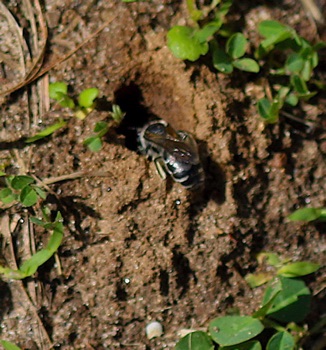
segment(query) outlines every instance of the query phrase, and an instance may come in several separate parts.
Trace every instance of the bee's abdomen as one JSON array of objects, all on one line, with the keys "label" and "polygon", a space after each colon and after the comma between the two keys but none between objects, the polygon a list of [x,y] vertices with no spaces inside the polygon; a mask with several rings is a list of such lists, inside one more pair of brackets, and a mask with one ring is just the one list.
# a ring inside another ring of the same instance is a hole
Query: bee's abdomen
[{"label": "bee's abdomen", "polygon": [[[204,183],[204,179],[205,179],[203,170],[201,164],[196,164],[198,165],[192,165],[190,169],[182,170],[175,172],[174,173],[170,172],[170,168],[168,171],[170,175],[174,180],[175,181],[179,183],[183,186],[188,189],[195,189],[201,187]],[[166,165],[167,169],[169,168],[169,164],[167,162]]]}]

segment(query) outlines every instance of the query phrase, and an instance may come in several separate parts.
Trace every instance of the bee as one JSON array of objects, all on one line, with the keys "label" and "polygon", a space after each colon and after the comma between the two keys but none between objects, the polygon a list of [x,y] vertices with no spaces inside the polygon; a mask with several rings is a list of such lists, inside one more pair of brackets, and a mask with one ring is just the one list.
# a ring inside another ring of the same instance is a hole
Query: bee
[{"label": "bee", "polygon": [[197,145],[195,140],[191,134],[181,130],[175,131],[165,120],[159,119],[148,123],[141,128],[138,133],[139,146],[140,152],[146,155],[150,159],[154,161],[157,169],[161,177],[165,179],[168,173],[174,181],[179,183],[188,189],[195,189],[201,186],[204,181],[204,172],[199,157]]}]

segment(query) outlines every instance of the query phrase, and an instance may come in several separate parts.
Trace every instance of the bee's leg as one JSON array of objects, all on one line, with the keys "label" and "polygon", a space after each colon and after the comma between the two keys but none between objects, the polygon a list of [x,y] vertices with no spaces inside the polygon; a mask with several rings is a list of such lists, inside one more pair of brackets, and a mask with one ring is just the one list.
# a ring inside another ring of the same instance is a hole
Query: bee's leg
[{"label": "bee's leg", "polygon": [[161,157],[157,157],[159,158],[155,158],[154,161],[157,171],[160,177],[164,180],[166,179],[166,172],[164,167],[164,163]]}]

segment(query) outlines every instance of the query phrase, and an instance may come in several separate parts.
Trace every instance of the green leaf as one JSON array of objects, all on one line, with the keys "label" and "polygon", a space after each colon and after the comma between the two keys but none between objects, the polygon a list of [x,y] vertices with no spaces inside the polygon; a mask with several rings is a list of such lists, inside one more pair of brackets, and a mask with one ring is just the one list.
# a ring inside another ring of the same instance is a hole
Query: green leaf
[{"label": "green leaf", "polygon": [[95,132],[101,135],[98,136],[104,136],[108,130],[108,123],[106,122],[100,121],[102,122],[97,122],[95,126],[94,131]]},{"label": "green leaf", "polygon": [[[61,107],[72,109],[76,108],[75,107],[75,104],[73,100],[73,99],[66,95],[62,94],[61,95],[61,99],[58,100],[58,104],[59,103]],[[59,97],[60,95],[60,93],[56,93],[58,94]]]},{"label": "green leaf", "polygon": [[285,67],[289,72],[294,73],[298,73],[302,70],[304,65],[304,61],[302,57],[297,53],[293,53],[289,55],[285,63]]},{"label": "green leaf", "polygon": [[[267,313],[268,316],[280,322],[288,323],[289,322],[302,322],[310,310],[311,293],[304,283],[301,279],[292,278],[288,278],[281,276],[279,276],[276,278],[282,286],[282,290],[276,297],[272,306]],[[271,293],[274,293],[274,287],[272,282],[266,289],[263,301],[269,300]]]},{"label": "green leaf", "polygon": [[125,115],[124,111],[123,113],[119,105],[112,104],[112,110],[113,111],[109,112],[111,116],[114,120],[115,121],[120,124]]},{"label": "green leaf", "polygon": [[261,318],[266,316],[267,313],[274,303],[275,299],[282,289],[282,286],[279,280],[274,280],[271,284],[271,290],[270,292],[263,301],[263,303],[259,309],[253,314],[253,317],[257,318]]},{"label": "green leaf", "polygon": [[232,63],[234,67],[240,70],[254,73],[258,73],[260,69],[260,68],[257,62],[254,60],[250,58],[241,58],[243,59],[238,59],[233,61]]},{"label": "green leaf", "polygon": [[251,288],[255,288],[264,284],[271,280],[272,277],[271,274],[267,273],[259,273],[257,274],[249,274],[245,276],[245,280]]},{"label": "green leaf", "polygon": [[25,277],[31,276],[36,272],[38,268],[51,258],[53,254],[57,251],[62,241],[63,235],[63,224],[58,222],[55,226],[54,230],[46,247],[36,253],[29,259],[22,264],[19,270],[23,273]]},{"label": "green leaf", "polygon": [[312,75],[313,71],[313,67],[312,60],[309,59],[304,61],[303,67],[300,73],[300,77],[305,81],[309,81]]},{"label": "green leaf", "polygon": [[28,185],[35,182],[35,181],[32,177],[24,175],[17,175],[19,176],[14,176],[11,181],[11,187],[16,190],[21,190]]},{"label": "green leaf", "polygon": [[52,125],[48,127],[42,131],[36,134],[36,135],[29,138],[24,142],[28,143],[31,143],[46,137],[52,134],[57,130],[61,129],[63,127],[67,124],[64,120],[60,120],[59,122]]},{"label": "green leaf", "polygon": [[201,55],[205,55],[208,51],[208,46],[207,42],[201,43],[195,35],[195,30],[192,28],[184,26],[175,26],[170,29],[167,35],[167,44],[170,50],[171,50],[175,57],[185,60],[196,61]]},{"label": "green leaf", "polygon": [[272,50],[276,45],[282,43],[287,42],[284,46],[278,45],[280,49],[288,49],[292,47],[292,43],[288,42],[291,39],[296,47],[301,46],[301,42],[300,38],[292,28],[284,25],[276,21],[271,20],[267,20],[261,22],[258,26],[258,30],[260,34],[266,38],[266,39],[262,41],[255,55],[260,58],[264,56],[268,52]]},{"label": "green leaf", "polygon": [[223,2],[218,1],[219,3],[219,7],[217,11],[215,11],[215,21],[221,22],[222,24],[225,22],[225,18],[229,11],[229,10],[233,4],[233,0],[223,0]]},{"label": "green leaf", "polygon": [[294,262],[296,263],[291,263],[283,266],[277,271],[277,275],[281,275],[288,278],[295,277],[304,276],[313,273],[319,269],[320,265],[315,263],[307,262]]},{"label": "green leaf", "polygon": [[99,136],[93,136],[88,138],[84,141],[84,145],[86,145],[90,150],[94,152],[98,152],[102,147],[102,142]]},{"label": "green leaf", "polygon": [[262,348],[260,342],[256,340],[252,340],[254,341],[249,341],[244,343],[231,346],[221,347],[220,346],[219,350],[261,350]]},{"label": "green leaf", "polygon": [[34,189],[40,198],[45,199],[46,199],[47,195],[45,191],[43,191],[40,187],[36,186],[34,186]]},{"label": "green leaf", "polygon": [[267,98],[263,98],[258,101],[258,110],[261,117],[266,120],[269,120],[270,116],[271,103]]},{"label": "green leaf", "polygon": [[291,37],[291,33],[289,32],[284,32],[278,35],[271,36],[261,42],[260,47],[261,45],[263,49],[268,52],[268,51],[272,50],[275,46],[277,44],[290,38]]},{"label": "green leaf", "polygon": [[262,252],[257,255],[257,260],[259,264],[263,264],[263,263],[266,259],[266,263],[271,266],[279,266],[281,262],[281,260],[277,254],[270,252]]},{"label": "green leaf", "polygon": [[[62,217],[60,212],[58,212],[56,217],[55,222],[49,224],[53,230],[53,232],[46,247],[36,253],[29,259],[24,262],[18,270],[7,268],[0,266],[0,274],[4,274],[6,278],[13,279],[23,279],[34,274],[37,270],[39,266],[43,264],[52,257],[52,255],[56,252],[62,241],[63,237],[63,228]],[[39,222],[40,220],[34,218],[33,222]],[[47,226],[47,224],[44,224],[41,220],[43,228]]]},{"label": "green leaf", "polygon": [[253,338],[257,335],[261,333],[264,328],[263,324],[259,320],[249,316],[227,316],[214,319],[209,323],[209,332],[213,340],[217,343],[222,346],[229,346],[241,343],[245,341],[249,340]]},{"label": "green leaf", "polygon": [[214,348],[213,342],[207,334],[207,333],[200,331],[195,331],[197,332],[192,332],[186,335],[186,336],[179,340],[175,347],[175,350],[213,350]]},{"label": "green leaf", "polygon": [[263,98],[258,101],[258,111],[260,115],[264,120],[267,123],[275,123],[278,121],[279,117],[279,111],[276,104],[272,103],[267,99]]},{"label": "green leaf", "polygon": [[235,33],[227,40],[226,47],[226,52],[232,59],[236,59],[243,56],[245,54],[247,47],[247,40],[243,34],[241,33]]},{"label": "green leaf", "polygon": [[213,64],[214,68],[215,68],[221,72],[227,74],[232,72],[233,70],[232,60],[231,60],[230,56],[226,54],[224,50],[220,49],[217,45],[212,45],[212,54]]},{"label": "green leaf", "polygon": [[5,340],[0,340],[0,344],[3,346],[4,350],[21,350],[21,348],[17,346],[13,343]]},{"label": "green leaf", "polygon": [[3,188],[0,192],[0,199],[4,204],[8,204],[11,203],[17,199],[16,195],[14,194],[10,188]]},{"label": "green leaf", "polygon": [[273,335],[268,342],[266,349],[267,350],[294,350],[295,348],[295,341],[291,334],[285,331],[281,332],[279,332]]},{"label": "green leaf", "polygon": [[30,220],[31,222],[42,227],[44,227],[46,223],[45,224],[42,220],[35,217],[31,217]]},{"label": "green leaf", "polygon": [[212,21],[214,22],[210,22],[207,24],[202,28],[195,32],[195,36],[199,41],[200,43],[204,43],[208,41],[208,39],[214,35],[220,28],[222,24],[222,22],[218,21]]},{"label": "green leaf", "polygon": [[0,265],[0,274],[2,274],[8,279],[17,279],[17,280],[25,278],[25,275],[19,270],[15,270],[10,268],[4,267]]},{"label": "green leaf", "polygon": [[267,38],[268,37],[272,37],[277,36],[289,31],[289,27],[286,26],[277,21],[270,20],[267,20],[260,22],[258,26],[258,30],[261,35]]},{"label": "green leaf", "polygon": [[291,92],[286,96],[285,103],[286,103],[293,107],[297,105],[299,101],[299,99],[297,95],[293,92]]},{"label": "green leaf", "polygon": [[81,92],[78,97],[78,103],[80,107],[89,108],[93,107],[94,102],[96,98],[97,98],[99,94],[99,90],[96,88],[88,88],[90,89],[86,89]]},{"label": "green leaf", "polygon": [[68,89],[68,85],[64,82],[55,82],[49,84],[49,94],[50,98],[54,99],[58,101],[62,99],[62,95],[67,95]]},{"label": "green leaf", "polygon": [[24,206],[28,207],[32,206],[36,204],[38,200],[38,196],[36,192],[31,186],[27,185],[27,186],[23,188],[20,194],[20,201]]},{"label": "green leaf", "polygon": [[325,220],[326,218],[326,208],[302,208],[297,210],[290,215],[288,217],[289,220],[294,221],[308,221],[306,222],[313,221],[318,219]]},{"label": "green leaf", "polygon": [[19,270],[24,274],[24,278],[28,277],[32,275],[37,271],[38,267],[42,265],[48,260],[52,257],[53,254],[48,250],[46,249],[42,249],[34,254],[31,258],[25,261],[21,266]]},{"label": "green leaf", "polygon": [[291,83],[293,86],[296,92],[297,92],[301,95],[305,95],[305,94],[309,93],[309,91],[305,82],[299,75],[295,75],[291,77]]},{"label": "green leaf", "polygon": [[313,50],[316,51],[326,48],[326,42],[319,42],[313,46]]}]

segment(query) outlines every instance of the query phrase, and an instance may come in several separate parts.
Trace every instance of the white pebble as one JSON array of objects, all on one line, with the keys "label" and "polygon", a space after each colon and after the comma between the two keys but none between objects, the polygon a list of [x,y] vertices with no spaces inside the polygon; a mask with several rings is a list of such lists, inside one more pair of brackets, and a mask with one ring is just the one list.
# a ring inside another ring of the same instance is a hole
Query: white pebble
[{"label": "white pebble", "polygon": [[163,328],[161,324],[162,323],[156,322],[158,321],[154,321],[150,323],[146,326],[146,335],[148,339],[151,339],[155,337],[160,337],[163,333]]}]

